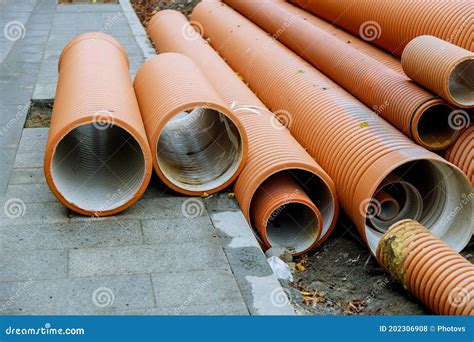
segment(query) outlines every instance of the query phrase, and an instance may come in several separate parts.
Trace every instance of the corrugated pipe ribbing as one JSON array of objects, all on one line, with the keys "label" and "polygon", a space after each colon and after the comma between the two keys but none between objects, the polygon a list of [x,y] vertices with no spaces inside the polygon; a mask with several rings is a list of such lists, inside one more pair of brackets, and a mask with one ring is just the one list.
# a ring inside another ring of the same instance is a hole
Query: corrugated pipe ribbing
[{"label": "corrugated pipe ribbing", "polygon": [[453,108],[429,92],[418,86],[408,78],[354,48],[350,44],[344,43],[323,30],[316,27],[284,7],[282,2],[270,0],[257,1],[224,0],[228,4],[268,32],[349,92],[374,110],[374,115],[380,115],[425,148],[436,150],[444,149],[454,142],[458,134],[458,130],[448,123]]},{"label": "corrugated pipe ribbing", "polygon": [[[347,93],[336,84],[232,9],[222,3],[202,2],[194,10],[192,18],[202,26],[204,34],[212,45],[270,109],[277,109],[286,111],[290,130],[293,135],[332,177],[336,184],[340,201],[344,209],[354,222],[374,254],[382,233],[370,224],[369,219],[374,205],[379,206],[373,198],[388,179],[400,179],[416,188],[423,200],[420,221],[457,250],[461,250],[471,238],[474,201],[457,211],[453,218],[445,222],[444,218],[455,209],[463,198],[473,190],[463,173],[440,157],[415,144],[384,120],[376,116],[365,106]],[[399,194],[402,203],[406,202],[406,196],[419,197],[401,186]]]},{"label": "corrugated pipe ribbing", "polygon": [[129,74],[127,56],[122,46],[114,38],[102,33],[87,33],[77,37],[67,44],[63,50],[59,59],[59,75],[44,162],[45,178],[54,195],[65,205],[74,211],[85,215],[100,216],[112,215],[125,209],[137,201],[146,189],[150,179],[152,170],[152,158],[141,116]]},{"label": "corrugated pipe ribbing", "polygon": [[[324,170],[318,165],[290,134],[286,127],[274,116],[208,44],[200,35],[200,27],[198,23],[188,21],[184,15],[175,11],[166,10],[158,12],[152,19],[148,27],[148,32],[158,52],[177,52],[185,55],[192,59],[200,68],[216,91],[242,122],[247,133],[249,141],[249,149],[247,162],[235,184],[234,192],[245,217],[257,234],[258,230],[252,222],[252,207],[255,196],[261,191],[266,191],[264,183],[281,174],[290,174],[298,185],[308,196],[321,213],[322,221],[318,243],[324,241],[333,229],[338,215],[338,204],[336,196],[334,183]],[[303,216],[296,217],[304,227],[308,224]],[[279,112],[281,121],[285,120],[285,112]],[[287,197],[291,198],[292,194],[288,192]]]},{"label": "corrugated pipe ribbing", "polygon": [[382,236],[377,251],[377,260],[391,275],[435,313],[441,315],[474,315],[474,267],[471,263],[415,220],[403,220],[392,226],[386,234]]},{"label": "corrugated pipe ribbing", "polygon": [[153,156],[155,171],[163,182],[175,191],[188,195],[195,195],[213,194],[229,186],[236,178],[244,166],[248,149],[247,135],[241,122],[218,95],[192,60],[183,55],[175,53],[167,53],[152,57],[139,69],[134,82],[134,86]]},{"label": "corrugated pipe ribbing", "polygon": [[452,104],[462,108],[474,108],[474,53],[432,36],[419,36],[411,41],[405,48],[402,55],[402,65],[404,70],[408,77],[437,94]]},{"label": "corrugated pipe ribbing", "polygon": [[348,44],[390,68],[399,73],[404,74],[400,59],[397,57],[373,45],[369,42],[360,38],[360,37],[352,34],[308,12],[283,0],[278,1],[280,6],[298,15],[306,21],[330,34],[334,37],[347,44]]},{"label": "corrugated pipe ribbing", "polygon": [[361,37],[361,38],[400,56],[408,43],[417,36],[426,35],[432,35],[468,50],[474,51],[473,27],[474,23],[474,4],[473,0],[461,1],[414,1],[396,0],[392,1],[382,0],[361,0],[357,1],[349,0],[289,0],[293,3]]},{"label": "corrugated pipe ribbing", "polygon": [[470,178],[471,185],[474,189],[474,125],[472,125],[465,130],[447,152],[446,157],[447,160],[460,168],[467,176],[469,180]]}]

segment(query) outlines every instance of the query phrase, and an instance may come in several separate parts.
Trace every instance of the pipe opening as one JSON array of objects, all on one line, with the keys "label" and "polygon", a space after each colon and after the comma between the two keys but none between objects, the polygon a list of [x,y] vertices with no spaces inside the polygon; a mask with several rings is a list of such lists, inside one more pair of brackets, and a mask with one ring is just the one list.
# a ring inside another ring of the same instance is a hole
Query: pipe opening
[{"label": "pipe opening", "polygon": [[403,219],[410,219],[419,220],[422,214],[423,206],[423,199],[416,187],[411,184],[401,180],[397,180],[389,183],[381,188],[374,197],[376,206],[377,207],[373,215],[369,215],[368,220],[371,226],[381,233],[385,233],[392,225]]},{"label": "pipe opening", "polygon": [[234,175],[240,164],[243,157],[242,146],[242,139],[236,125],[221,112],[209,108],[197,107],[185,112],[179,113],[166,123],[160,134],[157,144],[157,162],[164,176],[173,184],[185,190],[203,192],[212,190],[224,184]]},{"label": "pipe opening", "polygon": [[433,149],[440,149],[449,146],[456,138],[459,132],[450,122],[450,115],[453,110],[454,109],[445,104],[436,104],[431,106],[421,113],[421,115],[417,124],[417,132],[422,143],[426,146]]},{"label": "pipe opening", "polygon": [[448,89],[450,95],[459,105],[464,106],[474,106],[474,59],[467,59],[458,64],[451,73],[449,78]]},{"label": "pipe opening", "polygon": [[304,204],[292,202],[279,207],[271,214],[267,222],[266,231],[267,239],[272,247],[289,247],[295,250],[296,253],[304,251],[313,245],[316,241],[319,229],[318,217],[311,208]]},{"label": "pipe opening", "polygon": [[[462,250],[471,239],[474,207],[474,195],[470,184],[461,171],[447,163],[436,160],[419,160],[406,163],[395,169],[383,182],[390,179],[403,177],[403,181],[408,185],[404,190],[411,189],[413,199],[417,201],[421,200],[422,209],[418,221],[434,234],[450,245],[457,251]],[[367,238],[372,251],[376,250],[382,232],[373,227],[367,219],[366,230]],[[398,221],[403,219],[410,218],[409,214],[396,216]],[[419,193],[420,197],[413,195]],[[412,208],[411,204],[408,208]]]},{"label": "pipe opening", "polygon": [[141,188],[146,172],[144,155],[139,144],[131,134],[121,127],[96,123],[90,123],[76,127],[64,136],[56,147],[52,160],[52,180],[58,191],[66,200],[81,209],[94,212],[101,212],[116,209],[131,200]]}]

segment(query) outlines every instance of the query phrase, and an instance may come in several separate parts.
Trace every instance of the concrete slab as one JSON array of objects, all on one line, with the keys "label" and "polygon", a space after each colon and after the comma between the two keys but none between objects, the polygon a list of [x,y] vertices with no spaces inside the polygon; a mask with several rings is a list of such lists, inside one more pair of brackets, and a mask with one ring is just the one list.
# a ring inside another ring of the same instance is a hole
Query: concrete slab
[{"label": "concrete slab", "polygon": [[73,277],[81,277],[103,275],[113,275],[159,273],[171,270],[190,271],[208,269],[224,269],[228,264],[225,256],[217,241],[212,242],[204,241],[198,242],[189,242],[176,244],[142,245],[119,247],[78,249],[70,250],[69,263],[69,274]]},{"label": "concrete slab", "polygon": [[[56,315],[79,314],[108,314],[111,310],[122,309],[136,309],[151,308],[155,305],[151,283],[150,275],[134,275],[132,276],[74,278],[54,280],[32,280],[21,282],[0,282],[0,302],[4,304],[0,306],[0,314],[52,314]],[[16,295],[20,289],[22,295]]]},{"label": "concrete slab", "polygon": [[2,248],[0,251],[0,257],[1,263],[0,265],[1,281],[11,281],[51,279],[58,279],[67,277],[68,254],[66,250],[25,250]]}]

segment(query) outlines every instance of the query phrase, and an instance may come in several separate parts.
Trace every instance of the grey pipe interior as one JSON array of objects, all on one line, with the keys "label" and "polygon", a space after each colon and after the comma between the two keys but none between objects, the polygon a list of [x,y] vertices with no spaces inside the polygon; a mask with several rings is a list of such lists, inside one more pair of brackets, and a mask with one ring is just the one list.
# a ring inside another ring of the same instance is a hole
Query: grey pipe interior
[{"label": "grey pipe interior", "polygon": [[448,87],[449,92],[453,99],[460,104],[466,106],[474,106],[474,58],[472,59],[468,59],[458,64],[454,69],[450,75]]},{"label": "grey pipe interior", "polygon": [[234,174],[238,168],[243,157],[242,148],[242,139],[237,128],[224,114],[212,109],[199,107],[189,111],[180,113],[167,122],[159,137],[157,145],[157,160],[161,170],[167,179],[176,186],[191,191],[206,191],[214,189],[228,181]]},{"label": "grey pipe interior", "polygon": [[[423,208],[419,222],[457,251],[462,250],[468,243],[473,233],[474,209],[474,195],[471,185],[462,172],[447,163],[435,160],[420,160],[406,163],[394,170],[387,178],[399,177],[417,189],[421,196],[423,204]],[[371,250],[375,252],[382,233],[373,227],[367,219],[365,231]],[[402,219],[407,217],[399,217]]]},{"label": "grey pipe interior", "polygon": [[269,242],[272,247],[290,247],[297,253],[301,252],[313,245],[317,238],[319,226],[317,217],[311,208],[301,203],[292,202],[284,205],[274,211],[267,222],[266,231],[266,235]]},{"label": "grey pipe interior", "polygon": [[420,220],[423,212],[423,199],[420,193],[414,185],[401,181],[386,185],[380,190],[382,190],[390,194],[398,203],[397,212],[389,219],[380,216],[386,209],[383,205],[391,202],[389,201],[380,204],[380,213],[372,217],[369,217],[369,222],[372,227],[378,231],[384,233],[394,224],[401,220],[406,219]]},{"label": "grey pipe interior", "polygon": [[132,199],[139,190],[145,177],[145,159],[139,144],[129,132],[117,126],[104,126],[91,123],[82,125],[70,131],[57,145],[52,160],[52,178],[57,189],[65,199],[80,208],[85,210],[98,212],[112,210],[119,207]]}]

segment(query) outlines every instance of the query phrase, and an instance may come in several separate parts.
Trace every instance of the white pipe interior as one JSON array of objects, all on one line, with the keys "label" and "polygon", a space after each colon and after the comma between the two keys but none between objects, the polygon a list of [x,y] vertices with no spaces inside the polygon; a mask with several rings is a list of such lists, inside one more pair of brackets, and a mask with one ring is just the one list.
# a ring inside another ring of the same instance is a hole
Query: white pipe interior
[{"label": "white pipe interior", "polygon": [[52,161],[52,179],[57,189],[64,199],[82,209],[94,212],[99,212],[112,210],[121,206],[133,198],[142,185],[146,172],[144,155],[138,143],[130,133],[121,127],[89,123],[77,127],[64,136],[55,149]]},{"label": "white pipe interior", "polygon": [[[474,196],[472,187],[466,177],[462,172],[448,164],[439,161],[421,160],[404,164],[392,172],[394,176],[401,177],[416,188],[422,196],[423,202],[423,210],[419,222],[457,251],[461,251],[468,243],[472,235],[474,227]],[[371,250],[375,252],[382,233],[373,228],[367,220],[365,231]]]},{"label": "white pipe interior", "polygon": [[474,58],[472,59],[468,59],[458,64],[454,69],[450,75],[448,86],[449,93],[456,102],[464,106],[474,106]]},{"label": "white pipe interior", "polygon": [[173,117],[164,127],[157,142],[157,161],[162,172],[171,183],[185,190],[203,192],[214,189],[228,181],[234,174],[238,168],[243,157],[242,146],[242,139],[237,128],[224,114],[212,109],[199,107],[189,111],[180,113]]},{"label": "white pipe interior", "polygon": [[315,243],[319,229],[319,225],[317,217],[311,208],[301,203],[292,202],[284,205],[274,211],[267,222],[266,231],[267,239],[272,247],[280,247],[291,248],[297,253],[301,252],[305,250]]}]

